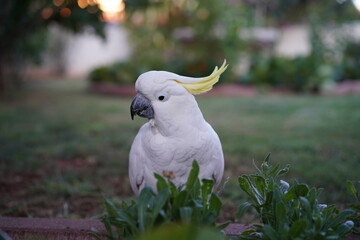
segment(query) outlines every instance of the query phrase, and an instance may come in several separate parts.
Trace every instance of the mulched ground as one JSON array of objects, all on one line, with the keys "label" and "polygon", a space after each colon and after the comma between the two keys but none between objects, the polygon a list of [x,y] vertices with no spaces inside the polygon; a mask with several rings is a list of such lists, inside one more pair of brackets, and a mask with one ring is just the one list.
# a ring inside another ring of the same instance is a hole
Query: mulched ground
[{"label": "mulched ground", "polygon": [[[106,190],[107,194],[113,196],[132,196],[133,194],[130,188],[130,184],[127,176],[111,176],[103,177],[95,176],[97,168],[101,167],[98,162],[92,160],[92,158],[80,157],[70,159],[52,159],[50,164],[45,164],[34,171],[20,171],[3,173],[0,179],[0,215],[5,216],[28,217],[49,217],[47,218],[60,217],[91,218],[102,213],[102,195],[105,191],[97,186],[106,186]],[[70,171],[78,176],[94,174],[94,179],[102,182],[92,182],[95,187],[90,194],[83,194],[79,192],[64,193],[60,192],[53,193],[49,192],[51,187],[45,185],[49,180],[49,176],[54,176],[56,175],[63,176],[70,172]]]},{"label": "mulched ground", "polygon": [[[119,176],[110,176],[103,178],[94,175],[94,179],[100,179],[99,185],[106,186],[107,193],[104,193],[104,189],[96,188],[91,191],[91,194],[83,195],[77,192],[73,192],[69,194],[54,195],[49,187],[43,187],[48,181],[49,177],[56,174],[65,175],[70,171],[80,176],[86,172],[87,176],[93,171],[100,167],[98,163],[91,160],[91,158],[82,157],[78,157],[73,159],[52,159],[50,164],[45,164],[34,171],[28,171],[10,172],[3,174],[0,180],[0,216],[23,217],[58,218],[92,218],[101,215],[103,211],[102,199],[102,195],[113,196],[128,198],[133,196],[127,175]],[[221,215],[218,221],[234,220],[237,209],[230,203],[224,202]]]}]

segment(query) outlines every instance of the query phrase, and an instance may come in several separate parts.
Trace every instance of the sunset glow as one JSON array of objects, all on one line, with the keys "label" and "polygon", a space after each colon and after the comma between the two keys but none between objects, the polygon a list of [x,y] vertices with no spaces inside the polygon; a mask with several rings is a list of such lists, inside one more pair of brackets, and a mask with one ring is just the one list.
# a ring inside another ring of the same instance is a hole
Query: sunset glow
[{"label": "sunset glow", "polygon": [[105,21],[111,22],[115,22],[120,21],[122,20],[124,16],[125,4],[123,0],[78,0],[78,4],[80,8],[86,8],[87,6],[91,6],[95,4],[99,4],[99,7],[104,13],[103,17]]}]

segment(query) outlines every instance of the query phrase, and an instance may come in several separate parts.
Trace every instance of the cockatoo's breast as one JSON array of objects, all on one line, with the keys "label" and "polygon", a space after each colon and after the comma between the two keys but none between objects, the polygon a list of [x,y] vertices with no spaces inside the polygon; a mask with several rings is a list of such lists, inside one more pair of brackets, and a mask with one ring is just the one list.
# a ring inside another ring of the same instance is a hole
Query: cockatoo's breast
[{"label": "cockatoo's breast", "polygon": [[[178,129],[177,134],[166,136],[162,135],[156,125],[152,127],[150,123],[144,128],[142,140],[144,153],[147,155],[145,164],[148,172],[151,173],[155,172],[171,179],[176,184],[185,183],[189,169],[190,169],[193,161],[197,160],[204,173],[205,173],[207,169],[211,172],[215,171],[209,164],[214,157],[217,158],[219,162],[223,161],[220,143],[216,134],[210,126],[204,121],[204,126],[189,126]],[[214,156],[214,148],[217,152],[216,156]],[[212,176],[206,176],[209,178]]]}]

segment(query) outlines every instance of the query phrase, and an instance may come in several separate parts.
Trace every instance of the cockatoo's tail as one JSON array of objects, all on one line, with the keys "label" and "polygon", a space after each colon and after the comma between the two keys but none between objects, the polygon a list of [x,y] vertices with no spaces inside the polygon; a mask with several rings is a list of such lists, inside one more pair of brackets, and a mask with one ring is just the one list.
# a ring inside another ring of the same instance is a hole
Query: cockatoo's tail
[{"label": "cockatoo's tail", "polygon": [[200,178],[213,179],[217,185],[221,182],[224,168],[224,161],[221,144],[218,136],[213,129],[205,120],[193,95],[209,91],[218,80],[220,76],[227,68],[226,60],[219,69],[217,66],[210,76],[202,78],[185,77],[174,73],[163,71],[152,71],[141,74],[138,78],[135,85],[137,94],[131,104],[130,111],[132,119],[137,115],[151,120],[141,127],[131,147],[129,165],[129,175],[132,188],[137,195],[146,184],[156,190],[156,181],[154,172],[172,180],[178,187],[186,182],[187,176],[195,159],[200,165]]}]

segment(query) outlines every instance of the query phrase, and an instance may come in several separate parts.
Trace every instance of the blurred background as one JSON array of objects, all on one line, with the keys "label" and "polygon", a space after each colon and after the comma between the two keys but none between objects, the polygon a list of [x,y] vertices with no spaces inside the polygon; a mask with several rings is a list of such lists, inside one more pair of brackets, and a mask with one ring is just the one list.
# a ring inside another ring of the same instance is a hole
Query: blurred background
[{"label": "blurred background", "polygon": [[252,162],[260,163],[271,151],[273,164],[291,164],[291,171],[286,178],[289,182],[295,179],[325,189],[321,196],[324,201],[342,206],[351,200],[345,190],[346,180],[359,180],[360,150],[360,0],[351,0],[126,0],[15,0],[2,2],[0,13],[0,215],[36,217],[95,217],[102,213],[101,194],[118,199],[132,198],[127,174],[128,154],[132,141],[144,119],[130,120],[129,108],[134,91],[133,85],[138,75],[149,70],[164,70],[195,77],[208,75],[226,59],[230,66],[213,91],[197,98],[205,117],[218,133],[222,142],[226,161],[225,178],[229,178],[222,195],[225,203],[222,219],[234,220],[237,206],[242,199],[236,178],[242,174],[256,172]]}]

